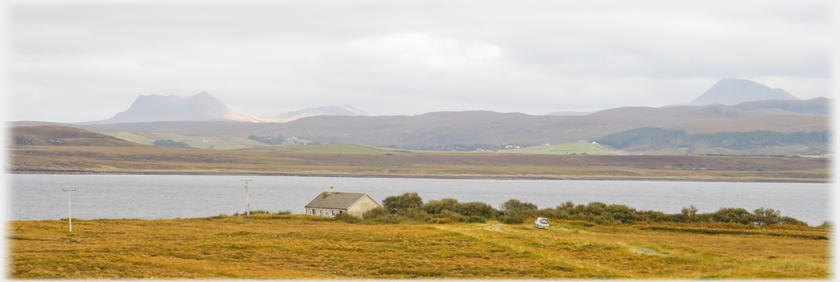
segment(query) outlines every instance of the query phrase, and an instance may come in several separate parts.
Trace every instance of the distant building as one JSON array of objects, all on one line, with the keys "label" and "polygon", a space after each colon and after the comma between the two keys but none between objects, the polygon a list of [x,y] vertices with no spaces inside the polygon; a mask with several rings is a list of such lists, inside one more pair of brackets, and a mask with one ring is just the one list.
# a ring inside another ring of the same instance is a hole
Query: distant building
[{"label": "distant building", "polygon": [[337,192],[331,187],[328,192],[323,192],[305,206],[306,214],[328,217],[333,217],[338,214],[342,213],[346,213],[360,218],[366,211],[382,206],[365,193],[353,193]]}]

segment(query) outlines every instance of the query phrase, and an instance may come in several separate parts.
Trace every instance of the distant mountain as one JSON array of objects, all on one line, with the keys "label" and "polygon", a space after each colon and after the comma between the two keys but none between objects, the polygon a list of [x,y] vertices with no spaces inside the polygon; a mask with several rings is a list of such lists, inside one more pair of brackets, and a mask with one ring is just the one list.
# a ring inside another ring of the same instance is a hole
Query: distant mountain
[{"label": "distant mountain", "polygon": [[341,106],[327,106],[303,109],[303,110],[288,112],[270,116],[265,118],[278,122],[285,122],[295,120],[306,117],[319,116],[325,115],[328,116],[373,116],[363,111],[355,108],[349,105],[345,105]]},{"label": "distant mountain", "polygon": [[[196,136],[237,136],[246,137],[250,135],[267,136],[294,136],[314,142],[335,144],[344,143],[381,146],[385,145],[408,146],[419,145],[496,144],[504,143],[525,145],[566,143],[581,140],[597,140],[605,135],[643,127],[678,128],[694,124],[706,124],[742,121],[736,131],[775,130],[773,124],[779,119],[761,119],[765,117],[777,115],[765,110],[756,111],[739,109],[734,106],[711,105],[707,106],[684,106],[680,109],[636,108],[626,112],[622,108],[583,116],[541,116],[518,113],[499,113],[486,111],[436,112],[412,116],[315,116],[284,123],[175,122],[135,123],[88,126],[91,130],[104,132],[116,130],[139,132],[169,133]],[[799,128],[803,130],[825,130],[828,126],[828,116],[807,116],[779,110],[788,118],[779,117],[789,122],[782,127],[783,131]],[[703,127],[703,133],[732,132],[732,128],[727,127],[717,132],[712,128]]]},{"label": "distant mountain", "polygon": [[820,97],[808,100],[769,100],[745,102],[734,105],[726,105],[716,104],[699,106],[695,105],[686,105],[666,107],[624,107],[604,110],[593,113],[589,116],[635,117],[685,117],[708,118],[757,118],[771,116],[796,114],[818,116],[825,116],[829,115],[829,107],[831,100],[827,98]]},{"label": "distant mountain", "polygon": [[593,112],[588,112],[570,111],[559,111],[555,112],[552,112],[545,115],[562,116],[579,116],[591,114]]},{"label": "distant mountain", "polygon": [[[809,100],[771,100],[746,102],[731,106],[718,104],[701,106],[688,105],[658,108],[644,107],[626,107],[600,111],[580,116],[530,115],[519,113],[499,113],[487,111],[438,112],[412,116],[363,116],[356,112],[354,116],[341,116],[327,115],[353,112],[351,107],[338,112],[328,110],[341,107],[323,107],[262,118],[268,120],[299,117],[303,114],[322,114],[287,122],[239,123],[215,121],[176,121],[117,123],[78,126],[93,131],[108,134],[118,131],[141,132],[152,132],[158,134],[174,134],[194,136],[223,137],[237,136],[243,138],[253,135],[260,136],[292,136],[313,142],[326,143],[346,143],[368,145],[420,146],[433,145],[484,144],[516,144],[523,145],[568,143],[580,140],[597,140],[609,134],[645,127],[681,129],[708,134],[731,132],[766,130],[788,133],[798,131],[824,131],[829,129],[828,118],[830,99],[817,98]],[[27,125],[42,124],[37,122],[18,122],[13,125]]]},{"label": "distant mountain", "polygon": [[80,123],[87,124],[131,123],[144,122],[167,121],[230,121],[253,122],[267,122],[268,120],[245,114],[236,112],[230,109],[222,102],[206,92],[202,92],[198,94],[190,96],[178,96],[142,95],[138,97],[128,110],[118,113],[110,119],[99,121]]},{"label": "distant mountain", "polygon": [[348,105],[319,107],[284,113],[267,117],[257,117],[252,115],[236,112],[230,109],[222,102],[206,92],[190,96],[180,96],[142,95],[138,97],[128,110],[119,113],[107,120],[78,123],[82,125],[170,121],[225,121],[262,123],[263,122],[286,122],[313,116],[372,116],[365,112]]},{"label": "distant mountain", "polygon": [[764,85],[748,80],[733,78],[727,78],[719,81],[704,93],[692,101],[689,105],[707,105],[712,104],[735,105],[744,102],[766,100],[799,100],[796,97],[781,89],[772,89]]}]

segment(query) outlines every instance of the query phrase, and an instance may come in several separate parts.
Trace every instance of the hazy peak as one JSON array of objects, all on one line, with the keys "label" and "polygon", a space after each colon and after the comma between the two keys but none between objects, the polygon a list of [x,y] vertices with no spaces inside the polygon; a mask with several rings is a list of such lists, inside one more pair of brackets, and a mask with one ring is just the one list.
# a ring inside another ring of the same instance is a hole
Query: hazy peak
[{"label": "hazy peak", "polygon": [[769,87],[749,80],[734,78],[727,78],[720,80],[709,89],[690,103],[692,105],[705,105],[712,104],[735,105],[744,102],[766,100],[797,100],[799,99],[782,89],[772,89]]},{"label": "hazy peak", "polygon": [[340,106],[327,106],[308,108],[301,110],[282,113],[266,117],[278,122],[286,122],[306,117],[326,115],[331,116],[373,116],[365,112],[349,105],[344,105]]},{"label": "hazy peak", "polygon": [[121,123],[167,121],[188,121],[219,120],[261,122],[265,120],[249,115],[236,112],[230,109],[221,101],[204,91],[196,95],[181,96],[174,95],[164,96],[155,94],[138,96],[130,107],[125,111],[118,113],[113,117],[104,121],[90,122],[91,123]]}]

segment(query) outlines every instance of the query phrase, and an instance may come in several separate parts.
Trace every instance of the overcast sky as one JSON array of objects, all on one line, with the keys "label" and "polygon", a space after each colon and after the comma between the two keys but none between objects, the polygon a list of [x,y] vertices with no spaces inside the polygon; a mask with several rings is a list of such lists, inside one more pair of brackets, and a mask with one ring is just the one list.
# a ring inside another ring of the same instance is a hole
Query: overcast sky
[{"label": "overcast sky", "polygon": [[556,1],[508,5],[485,2],[413,4],[356,3],[352,5],[264,4],[238,5],[106,5],[6,4],[8,60],[6,81],[9,87],[7,120],[75,122],[107,119],[128,108],[138,95],[193,95],[205,90],[236,111],[261,117],[311,107],[348,104],[375,115],[413,115],[436,111],[484,110],[542,115],[554,111],[587,111],[625,106],[660,106],[690,102],[722,78],[736,77],[755,81],[773,88],[781,88],[802,99],[830,96],[830,57],[832,36],[832,3],[791,1],[762,2],[702,1],[632,2],[577,1],[573,3]]}]

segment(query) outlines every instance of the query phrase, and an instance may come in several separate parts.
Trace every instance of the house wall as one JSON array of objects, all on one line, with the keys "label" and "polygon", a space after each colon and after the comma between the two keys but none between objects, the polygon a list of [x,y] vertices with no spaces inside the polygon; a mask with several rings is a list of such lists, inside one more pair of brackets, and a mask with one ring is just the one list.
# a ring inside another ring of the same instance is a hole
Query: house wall
[{"label": "house wall", "polygon": [[[315,208],[306,208],[305,214],[310,215],[320,216],[327,217],[333,217],[333,216],[343,212],[347,212],[347,210],[345,209]],[[313,215],[313,211],[314,209],[314,213]]]},{"label": "house wall", "polygon": [[347,212],[351,215],[361,218],[365,212],[369,210],[380,206],[378,203],[368,196],[367,195],[361,199],[348,208]]}]

